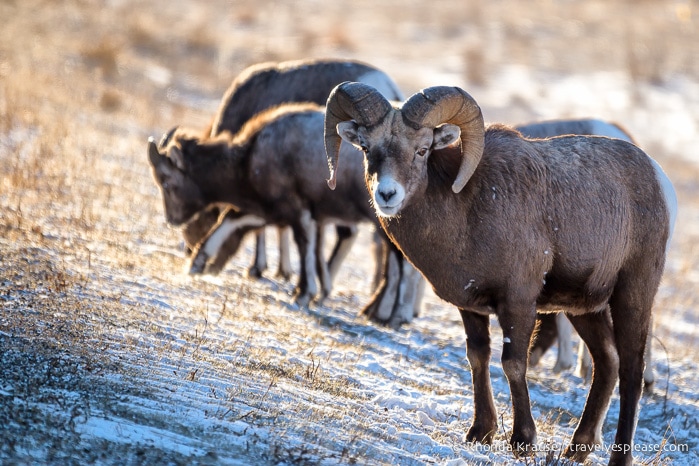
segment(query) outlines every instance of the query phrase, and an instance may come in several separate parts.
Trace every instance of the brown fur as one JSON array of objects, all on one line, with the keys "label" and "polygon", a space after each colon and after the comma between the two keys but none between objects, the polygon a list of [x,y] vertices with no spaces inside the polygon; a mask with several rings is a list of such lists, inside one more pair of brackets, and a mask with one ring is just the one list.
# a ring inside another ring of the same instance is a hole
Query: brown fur
[{"label": "brown fur", "polygon": [[[515,128],[527,138],[544,138],[560,136],[565,134],[614,136],[626,140],[635,144],[635,140],[625,128],[617,123],[591,119],[566,120],[550,120],[516,126]],[[532,338],[530,364],[535,365],[541,357],[559,336],[558,319],[554,314],[538,314],[537,319],[541,323],[540,330]],[[651,393],[655,378],[652,367],[652,323],[647,339],[644,357],[646,367],[644,371],[644,394]],[[579,375],[589,379],[591,375],[591,367],[589,367],[589,351],[582,343],[578,353],[578,365]],[[559,347],[558,358],[553,370],[556,371],[571,367],[572,361],[563,358],[569,349]],[[559,345],[570,344],[569,340],[570,336],[563,335],[559,341]],[[561,330],[567,333],[567,326]],[[610,129],[615,128],[615,132]]]},{"label": "brown fur", "polygon": [[[175,223],[187,222],[204,207],[225,203],[238,206],[241,212],[262,217],[270,224],[291,225],[301,256],[305,256],[310,240],[301,223],[302,211],[309,211],[314,219],[319,222],[330,219],[352,224],[364,221],[378,223],[364,188],[361,158],[349,144],[344,147],[348,161],[342,168],[343,180],[336,191],[330,191],[323,180],[326,169],[323,142],[323,112],[320,107],[307,104],[288,104],[262,113],[245,125],[239,134],[233,137],[226,132],[215,138],[201,141],[184,132],[176,132],[167,148],[170,156],[162,156],[151,161],[157,182],[162,186],[165,179],[173,186],[163,191],[167,216]],[[299,280],[298,295],[307,300],[308,274],[302,260],[302,272]],[[184,188],[189,194],[184,199],[177,195]],[[178,174],[179,178],[173,178],[172,173]]]},{"label": "brown fur", "polygon": [[[511,444],[518,453],[530,452],[536,436],[525,378],[530,341],[534,332],[537,311],[564,311],[591,351],[595,369],[588,401],[566,456],[582,461],[601,438],[601,428],[618,373],[621,399],[620,416],[615,443],[628,446],[632,444],[637,406],[642,387],[643,353],[650,320],[652,303],[662,274],[669,228],[669,212],[650,158],[631,143],[606,137],[570,136],[528,141],[515,130],[498,124],[485,129],[481,161],[458,195],[451,189],[461,155],[451,147],[426,154],[417,150],[430,142],[434,148],[449,142],[454,126],[411,128],[400,124],[399,107],[380,125],[369,129],[348,121],[339,129],[346,140],[363,145],[367,159],[365,179],[376,203],[392,216],[381,216],[381,224],[390,238],[434,287],[436,294],[459,308],[467,335],[467,354],[473,373],[475,416],[467,435],[468,440],[490,442],[497,428],[497,414],[494,408],[488,368],[490,353],[488,314],[496,314],[504,334],[502,365],[511,388],[514,417]],[[612,452],[611,464],[631,464],[631,451]]]},{"label": "brown fur", "polygon": [[[454,195],[440,175],[445,169],[430,169],[424,198],[414,198],[402,211],[399,219],[381,219],[385,230],[417,268],[423,272],[439,296],[463,309],[469,321],[473,312],[497,314],[505,336],[513,341],[503,351],[503,366],[512,386],[515,417],[512,443],[527,445],[534,440],[535,428],[529,410],[526,386],[517,382],[526,368],[526,357],[537,309],[565,309],[592,352],[597,366],[588,404],[572,444],[588,444],[595,441],[594,427],[604,413],[615,382],[616,356],[607,352],[610,345],[618,348],[623,412],[617,435],[618,443],[631,443],[643,365],[643,351],[653,299],[662,273],[668,220],[663,198],[647,156],[629,143],[603,138],[570,137],[524,144],[517,134],[502,127],[491,127],[486,133],[486,146],[481,163],[461,195]],[[475,423],[468,436],[475,440],[489,437],[496,427],[496,413],[485,407],[490,403],[476,394],[476,410],[484,425]],[[625,322],[612,329],[607,320],[592,320],[589,313],[605,309],[608,301],[611,305],[611,321]],[[579,459],[584,457],[571,448],[569,455]],[[431,162],[438,166],[444,162],[437,157]],[[450,265],[444,263],[445,258],[454,258]],[[599,335],[609,335],[607,342]]]},{"label": "brown fur", "polygon": [[[224,133],[235,135],[257,114],[284,103],[293,102],[312,102],[323,106],[332,88],[342,81],[359,79],[366,73],[379,71],[372,66],[358,61],[342,60],[311,59],[276,63],[269,62],[257,64],[247,68],[238,75],[224,94],[219,108],[205,131],[205,137],[216,137]],[[264,233],[260,232],[257,239],[258,243],[255,261],[249,269],[249,274],[259,277],[266,266],[264,250]],[[189,228],[190,232],[210,232],[219,217],[210,214],[196,217],[192,220],[195,224]],[[224,244],[216,261],[224,264],[236,252],[239,241],[233,237],[230,244]],[[202,240],[203,236],[196,239],[189,234],[185,240],[187,244],[195,244]],[[292,271],[283,269],[281,262],[278,275],[288,277]],[[401,99],[402,95],[396,87],[394,95],[386,96],[391,99]],[[346,235],[346,231],[340,226],[340,234]],[[243,131],[255,131],[251,127]],[[242,141],[248,136],[241,136]]]},{"label": "brown fur", "polygon": [[[211,135],[214,136],[224,131],[235,133],[254,115],[268,108],[282,103],[306,101],[324,105],[332,88],[343,81],[355,81],[363,75],[376,70],[374,67],[357,61],[315,60],[302,60],[279,63],[261,63],[245,69],[233,82],[225,94],[213,122]],[[403,97],[396,88],[396,95],[387,97],[399,99]]]}]

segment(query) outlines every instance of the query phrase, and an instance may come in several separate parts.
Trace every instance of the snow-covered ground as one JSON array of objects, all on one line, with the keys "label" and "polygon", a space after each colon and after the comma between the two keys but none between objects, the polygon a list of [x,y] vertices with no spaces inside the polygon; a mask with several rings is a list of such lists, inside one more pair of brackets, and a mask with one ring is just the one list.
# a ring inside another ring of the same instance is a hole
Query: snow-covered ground
[{"label": "snow-covered ground", "polygon": [[[183,260],[178,250],[164,239],[129,245],[129,253],[144,258],[133,273],[96,254],[88,261],[78,252],[59,258],[50,248],[33,250],[34,257],[62,262],[67,274],[81,278],[58,292],[50,287],[19,291],[6,282],[1,301],[12,313],[44,314],[37,303],[72,296],[65,309],[48,311],[48,325],[62,326],[67,319],[81,326],[74,344],[101,354],[80,355],[74,363],[63,363],[32,391],[3,376],[0,398],[18,408],[32,405],[32,418],[59,418],[58,428],[50,423],[39,438],[72,433],[75,443],[58,451],[77,461],[86,458],[109,465],[122,457],[134,464],[196,464],[531,464],[531,460],[518,462],[507,448],[511,419],[509,390],[498,360],[502,338],[494,321],[492,379],[501,428],[492,447],[466,443],[463,438],[473,415],[471,380],[465,356],[465,340],[457,311],[429,294],[421,317],[398,332],[372,325],[357,315],[357,309],[367,298],[371,266],[357,253],[340,276],[335,296],[307,311],[289,305],[292,286],[269,279],[254,281],[241,278],[252,252],[251,242],[220,277],[193,280],[177,269]],[[679,358],[656,351],[655,369],[658,379],[654,394],[643,398],[636,439],[638,461],[692,465],[699,461],[697,363],[692,353]],[[570,373],[552,374],[555,351],[550,351],[528,377],[533,411],[539,430],[537,462],[552,465],[571,437],[576,421],[584,406],[588,384]],[[10,458],[60,464],[63,458],[28,434]],[[615,397],[604,426],[604,445],[612,445],[619,406]],[[0,344],[7,349],[23,337],[23,325],[2,329]],[[13,415],[9,433],[24,434],[21,415]],[[590,457],[593,464],[605,463],[609,453],[600,450]],[[150,259],[156,262],[153,271],[142,270]],[[369,241],[368,231],[361,232],[360,245]],[[60,342],[49,342],[54,351],[62,352]],[[176,272],[153,273],[165,265]],[[84,244],[88,250],[98,251],[98,244]],[[25,372],[44,366],[26,364]]]}]

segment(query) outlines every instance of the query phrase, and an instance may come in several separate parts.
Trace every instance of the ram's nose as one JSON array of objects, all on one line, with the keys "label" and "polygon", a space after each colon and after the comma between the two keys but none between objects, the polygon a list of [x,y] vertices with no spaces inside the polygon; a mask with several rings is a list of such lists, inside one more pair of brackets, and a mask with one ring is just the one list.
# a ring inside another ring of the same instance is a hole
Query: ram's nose
[{"label": "ram's nose", "polygon": [[379,215],[386,216],[392,216],[397,214],[403,203],[405,196],[405,191],[401,184],[397,182],[392,178],[388,177],[380,178],[375,186],[373,194],[375,206]]},{"label": "ram's nose", "polygon": [[389,187],[391,188],[382,189],[380,187],[377,191],[378,196],[379,196],[384,203],[388,203],[391,199],[395,197],[397,191],[394,187]]}]

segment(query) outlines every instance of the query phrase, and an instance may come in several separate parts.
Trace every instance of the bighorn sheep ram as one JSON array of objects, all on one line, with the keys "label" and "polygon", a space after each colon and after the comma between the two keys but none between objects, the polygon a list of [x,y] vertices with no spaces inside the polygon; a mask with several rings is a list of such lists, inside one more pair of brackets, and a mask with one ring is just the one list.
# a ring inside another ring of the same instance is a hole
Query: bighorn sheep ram
[{"label": "bighorn sheep ram", "polygon": [[[372,222],[381,231],[364,186],[363,165],[353,146],[344,145],[345,157],[356,162],[345,165],[343,181],[335,192],[330,192],[322,179],[326,168],[323,134],[324,108],[313,104],[285,104],[258,114],[246,123],[236,136],[224,132],[216,138],[202,140],[181,130],[176,131],[167,145],[166,154],[161,154],[153,141],[149,142],[149,158],[155,179],[162,189],[168,221],[175,225],[185,223],[195,214],[213,204],[225,203],[238,206],[241,213],[225,217],[195,252],[193,267],[206,263],[211,249],[216,250],[222,239],[242,227],[258,227],[269,224],[291,226],[301,257],[301,269],[295,301],[305,307],[317,293],[314,270],[316,265],[315,252],[316,225],[328,222],[353,225],[359,222]],[[411,303],[409,313],[412,318],[415,288],[394,291]],[[389,316],[392,325],[400,326],[400,315]],[[399,256],[396,249],[392,263]]]},{"label": "bighorn sheep ram", "polygon": [[534,140],[526,139],[517,130],[501,125],[485,126],[480,108],[469,94],[456,87],[431,87],[417,93],[396,108],[368,85],[345,82],[334,89],[327,102],[325,134],[332,189],[340,181],[338,151],[342,138],[364,151],[366,183],[384,231],[432,285],[437,295],[459,308],[467,336],[467,357],[471,366],[474,395],[474,421],[466,436],[469,441],[491,442],[498,426],[489,375],[490,342],[489,315],[495,313],[503,332],[502,365],[510,387],[514,419],[510,442],[517,453],[532,453],[536,436],[526,379],[528,350],[538,311],[564,310],[590,351],[595,369],[584,411],[565,455],[581,462],[602,439],[601,429],[618,376],[621,408],[610,464],[631,464],[638,402],[642,391],[643,357],[653,301],[663,271],[669,227],[667,203],[652,160],[636,146],[620,139],[589,136],[568,136]]},{"label": "bighorn sheep ram", "polygon": [[[403,96],[397,86],[386,73],[368,64],[351,60],[301,60],[276,63],[263,63],[248,67],[237,76],[225,93],[218,110],[205,134],[213,138],[225,131],[236,134],[248,120],[261,111],[286,102],[313,102],[320,105],[324,105],[331,90],[339,83],[349,80],[370,84],[378,89],[388,100],[402,100]],[[191,220],[183,230],[185,242],[190,248],[198,244],[218,221],[222,212],[220,206],[211,206],[212,212],[203,212]],[[257,227],[255,259],[248,271],[248,275],[260,277],[267,266],[264,229]],[[232,234],[230,241],[224,241],[218,254],[207,271],[214,273],[220,270],[237,249],[240,239],[237,234]],[[288,279],[291,275],[287,232],[280,229],[280,258],[278,275]],[[348,249],[354,238],[354,231],[343,226],[337,226],[338,240],[336,248]],[[161,143],[160,148],[164,148],[175,127]]]},{"label": "bighorn sheep ram", "polygon": [[[594,119],[551,120],[521,125],[514,127],[527,138],[546,138],[569,134],[605,136],[625,140],[635,144],[633,137],[623,128],[615,123]],[[574,361],[572,349],[572,326],[563,313],[540,315],[541,325],[535,340],[532,344],[530,356],[530,365],[536,365],[543,354],[557,337],[559,349],[553,372],[558,372],[573,367]],[[667,197],[670,223],[670,231],[666,245],[666,255],[669,249],[678,209],[676,192],[670,180],[657,162],[653,161],[660,182]],[[655,379],[652,366],[652,320],[651,322],[645,350],[644,393],[651,391]],[[576,372],[580,377],[590,378],[592,369],[589,352],[582,341],[578,348],[578,360]]]}]

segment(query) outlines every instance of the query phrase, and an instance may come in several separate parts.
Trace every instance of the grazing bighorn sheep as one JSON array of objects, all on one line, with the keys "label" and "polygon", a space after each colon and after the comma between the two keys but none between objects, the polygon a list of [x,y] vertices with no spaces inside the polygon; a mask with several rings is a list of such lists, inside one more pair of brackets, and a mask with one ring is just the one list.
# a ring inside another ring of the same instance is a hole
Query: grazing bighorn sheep
[{"label": "grazing bighorn sheep", "polygon": [[[317,264],[314,258],[316,225],[328,222],[353,225],[359,222],[371,222],[378,226],[378,220],[372,208],[364,187],[362,162],[352,145],[345,145],[344,154],[356,162],[346,165],[343,180],[336,192],[330,192],[322,180],[326,167],[323,143],[324,108],[311,104],[285,104],[256,115],[234,137],[225,131],[216,138],[202,140],[181,130],[176,131],[167,145],[166,155],[161,154],[153,141],[149,142],[149,157],[155,178],[162,190],[168,222],[175,225],[187,222],[193,215],[212,204],[223,203],[238,206],[243,215],[228,215],[196,250],[192,267],[199,267],[230,233],[244,227],[253,228],[268,224],[291,226],[301,258],[301,270],[295,300],[301,306],[306,306],[317,293],[314,270]],[[400,290],[401,295],[410,298],[410,318],[413,313],[414,289]],[[394,326],[400,325],[400,315],[388,317]],[[396,249],[389,266],[394,267],[399,254]]]},{"label": "grazing bighorn sheep", "polygon": [[[582,135],[594,135],[612,137],[635,143],[633,137],[623,128],[615,123],[594,119],[575,119],[571,120],[552,120],[520,125],[514,127],[527,138],[545,138],[569,134]],[[532,344],[530,356],[530,365],[536,365],[543,354],[557,337],[559,349],[554,369],[554,373],[573,367],[572,338],[572,326],[563,313],[539,315],[542,324],[535,340]],[[677,215],[677,199],[674,186],[660,166],[654,161],[657,175],[667,197],[670,223],[670,231],[666,245],[666,254],[668,252]],[[644,393],[650,393],[655,379],[652,366],[652,319],[645,349]],[[589,352],[582,341],[578,349],[578,361],[575,372],[581,377],[591,378],[591,361]]]},{"label": "grazing bighorn sheep", "polygon": [[[331,90],[338,84],[346,80],[368,83],[375,87],[389,100],[403,100],[403,94],[387,74],[368,64],[351,60],[300,60],[277,63],[262,63],[248,67],[237,76],[225,93],[209,129],[205,133],[213,138],[225,131],[236,134],[248,120],[261,111],[286,102],[313,102],[320,105],[324,105]],[[187,247],[195,246],[219,219],[220,211],[214,206],[214,212],[197,216],[183,231]],[[255,258],[247,273],[251,276],[260,277],[267,266],[264,228],[257,228]],[[239,238],[233,233],[230,243],[224,242],[209,271],[213,272],[222,268],[237,249]],[[280,229],[280,259],[278,275],[288,279],[291,275],[287,232]],[[336,248],[349,248],[344,242],[351,243],[354,239],[352,232],[343,226],[337,226],[338,240]]]},{"label": "grazing bighorn sheep", "polygon": [[[400,100],[404,97],[393,81],[384,72],[364,63],[348,60],[306,60],[252,66],[243,71],[234,81],[227,91],[207,135],[216,136],[222,131],[238,132],[243,124],[258,112],[283,102],[306,101],[324,104],[329,93],[336,84],[348,79],[371,84],[390,100]],[[409,322],[417,311],[421,300],[422,278],[394,247],[390,246],[382,254],[382,265],[376,272],[374,283],[380,282],[377,290],[363,312],[375,321],[395,323],[403,321]],[[206,233],[214,226],[219,217],[214,214],[201,215],[184,229],[186,243],[194,246],[203,237],[194,238],[191,233]],[[266,266],[266,260],[263,234],[258,234],[255,261],[248,271],[251,276],[259,276]],[[236,251],[238,240],[232,232],[231,244],[223,243],[221,256],[216,256],[215,267],[222,267],[230,256],[225,251]],[[290,276],[291,267],[283,242],[280,246],[280,276]],[[340,232],[335,249],[346,248],[352,239],[351,231]],[[380,241],[375,236],[375,245]],[[280,239],[286,236],[280,232]],[[165,145],[170,136],[166,136]]]},{"label": "grazing bighorn sheep", "polygon": [[595,368],[585,408],[565,455],[581,462],[601,440],[602,425],[618,376],[620,397],[619,420],[610,464],[630,464],[638,403],[642,390],[643,356],[653,301],[663,270],[669,226],[667,203],[652,160],[632,143],[607,137],[575,136],[528,140],[515,130],[502,125],[484,126],[481,110],[471,96],[457,87],[431,87],[412,96],[401,106],[393,106],[371,87],[360,83],[342,83],[329,95],[325,131],[331,189],[338,183],[338,151],[342,138],[360,148],[365,154],[365,180],[384,231],[432,285],[437,295],[459,308],[467,336],[467,356],[471,366],[474,394],[474,421],[466,436],[469,441],[491,442],[498,426],[489,377],[490,340],[488,315],[495,314],[503,331],[502,365],[510,387],[514,418],[511,444],[518,453],[531,453],[536,436],[526,379],[528,350],[538,311],[563,310],[590,350]]}]

